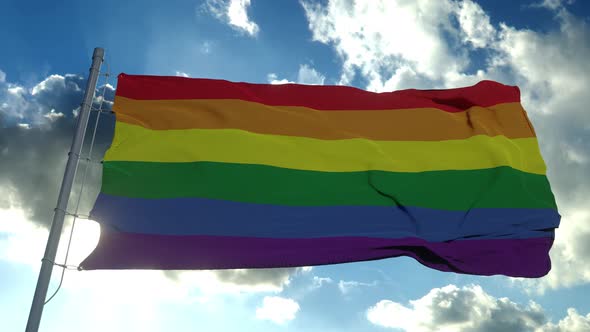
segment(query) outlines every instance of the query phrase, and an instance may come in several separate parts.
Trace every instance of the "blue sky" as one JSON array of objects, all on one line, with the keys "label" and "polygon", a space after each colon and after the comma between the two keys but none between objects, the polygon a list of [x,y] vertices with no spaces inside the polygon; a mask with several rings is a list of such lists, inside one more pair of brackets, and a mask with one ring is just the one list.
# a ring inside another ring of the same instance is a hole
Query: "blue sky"
[{"label": "blue sky", "polygon": [[[0,2],[0,158],[0,331],[19,331],[24,329],[72,132],[74,113],[80,103],[93,47],[104,47],[111,76],[105,99],[112,99],[115,75],[121,72],[136,74],[181,75],[266,83],[345,84],[374,91],[388,91],[407,88],[446,88],[470,85],[486,78],[521,87],[523,102],[537,131],[551,184],[563,217],[551,254],[553,270],[544,278],[525,280],[499,276],[481,277],[431,271],[409,258],[294,269],[186,272],[138,271],[67,271],[62,290],[46,307],[40,331],[193,331],[197,330],[240,331],[583,331],[590,331],[590,218],[587,198],[590,194],[590,98],[587,90],[590,86],[590,2],[579,0],[474,1],[470,0],[410,1],[321,1],[221,0],[193,1],[88,1],[26,2],[10,0]],[[93,222],[83,220],[77,223],[70,263],[77,264],[96,245],[98,230]],[[98,189],[100,170],[91,166],[80,212],[86,214]],[[99,159],[109,141],[113,118],[101,122],[95,156]],[[60,270],[56,268],[50,290],[57,286]]]}]

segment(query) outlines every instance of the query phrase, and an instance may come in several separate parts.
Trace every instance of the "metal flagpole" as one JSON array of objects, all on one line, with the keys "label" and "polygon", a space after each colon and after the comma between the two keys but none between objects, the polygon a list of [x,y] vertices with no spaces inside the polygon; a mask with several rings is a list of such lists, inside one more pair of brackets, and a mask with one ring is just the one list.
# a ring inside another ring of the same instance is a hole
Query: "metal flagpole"
[{"label": "metal flagpole", "polygon": [[66,166],[48,239],[31,307],[26,328],[26,332],[37,332],[39,328],[40,322],[50,280],[66,213],[66,211],[82,148],[92,103],[101,65],[104,59],[104,49],[100,48],[95,48],[93,53],[92,62],[86,88],[77,123],[75,134],[73,138]]}]

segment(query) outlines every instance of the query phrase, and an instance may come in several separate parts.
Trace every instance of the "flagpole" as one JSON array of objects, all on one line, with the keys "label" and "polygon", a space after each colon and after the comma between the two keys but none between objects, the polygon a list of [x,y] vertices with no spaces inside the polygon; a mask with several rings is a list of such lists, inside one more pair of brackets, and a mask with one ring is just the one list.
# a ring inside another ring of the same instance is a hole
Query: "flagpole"
[{"label": "flagpole", "polygon": [[95,48],[92,57],[92,63],[83,100],[79,114],[75,133],[72,142],[63,178],[45,251],[30,311],[26,328],[26,332],[37,332],[39,327],[44,305],[57,251],[69,199],[77,168],[92,104],[101,65],[104,59],[104,48]]}]

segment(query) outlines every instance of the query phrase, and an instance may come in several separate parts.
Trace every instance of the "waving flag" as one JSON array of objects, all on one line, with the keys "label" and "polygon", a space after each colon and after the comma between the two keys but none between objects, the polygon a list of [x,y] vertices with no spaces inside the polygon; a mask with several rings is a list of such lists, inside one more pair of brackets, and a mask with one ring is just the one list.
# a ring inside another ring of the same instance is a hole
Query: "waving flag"
[{"label": "waving flag", "polygon": [[560,220],[533,129],[522,106],[518,88],[485,80],[471,87],[443,90],[410,90],[376,93],[343,86],[270,85],[175,77],[120,75],[113,109],[117,119],[112,145],[104,157],[102,188],[90,216],[102,225],[99,245],[81,265],[86,269],[206,269],[282,267],[328,264],[408,256],[433,269],[471,274],[540,277],[550,270],[549,250]]}]

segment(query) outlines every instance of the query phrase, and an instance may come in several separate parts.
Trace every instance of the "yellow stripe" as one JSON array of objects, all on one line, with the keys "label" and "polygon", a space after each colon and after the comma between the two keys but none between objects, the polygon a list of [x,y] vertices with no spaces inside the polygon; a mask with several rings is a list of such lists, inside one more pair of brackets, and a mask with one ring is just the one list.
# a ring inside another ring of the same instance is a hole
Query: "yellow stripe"
[{"label": "yellow stripe", "polygon": [[404,172],[416,172],[438,170],[461,170],[491,168],[501,166],[508,166],[530,173],[545,174],[545,165],[540,154],[536,138],[509,139],[504,136],[492,137],[481,135],[462,140],[430,141],[375,141],[364,139],[322,140],[302,137],[259,134],[233,129],[150,130],[143,127],[117,122],[113,144],[105,156],[105,160],[112,161],[183,162],[203,161],[268,165],[286,168],[307,170],[341,172],[373,170]]}]

